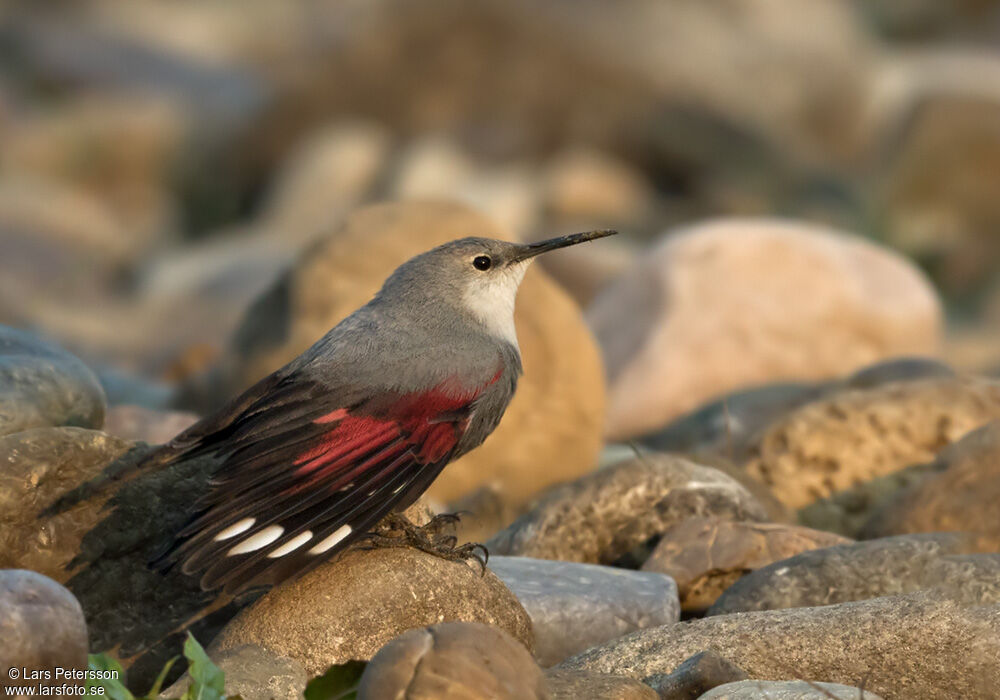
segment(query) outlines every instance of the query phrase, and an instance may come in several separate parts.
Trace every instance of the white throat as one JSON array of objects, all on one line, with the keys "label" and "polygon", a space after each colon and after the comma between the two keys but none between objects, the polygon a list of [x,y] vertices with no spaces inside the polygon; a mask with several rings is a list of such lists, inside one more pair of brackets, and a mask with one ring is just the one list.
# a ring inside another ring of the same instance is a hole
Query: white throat
[{"label": "white throat", "polygon": [[473,280],[466,289],[463,295],[463,304],[487,329],[493,335],[518,347],[514,319],[515,300],[519,286],[531,261],[527,260],[506,267],[501,271]]}]

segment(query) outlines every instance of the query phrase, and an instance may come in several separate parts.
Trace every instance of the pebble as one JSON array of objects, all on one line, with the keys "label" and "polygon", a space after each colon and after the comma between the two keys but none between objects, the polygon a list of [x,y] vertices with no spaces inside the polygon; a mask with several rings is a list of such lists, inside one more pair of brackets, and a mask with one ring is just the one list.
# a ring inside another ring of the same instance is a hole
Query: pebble
[{"label": "pebble", "polygon": [[46,576],[32,571],[15,569],[0,569],[0,637],[3,641],[0,651],[0,687],[17,686],[19,680],[28,685],[37,686],[38,682],[12,675],[13,670],[22,675],[25,669],[39,673],[46,671],[52,674],[52,680],[42,684],[48,689],[62,685],[55,675],[57,669],[86,669],[88,645],[87,627],[80,604],[66,588]]},{"label": "pebble", "polygon": [[99,429],[103,424],[105,413],[105,395],[97,376],[81,361],[64,350],[42,341],[29,333],[0,325],[0,436],[42,426],[70,426]]},{"label": "pebble", "polygon": [[969,554],[983,551],[985,543],[977,537],[956,533],[926,533],[844,544],[803,552],[751,572],[724,591],[709,611],[709,615],[759,610],[826,605],[933,588],[947,588],[952,597],[960,598],[970,605],[1000,603],[1000,554]]},{"label": "pebble", "polygon": [[521,557],[491,556],[488,566],[514,593],[529,615],[534,633],[536,658],[543,667],[552,666],[585,649],[643,628],[677,622],[680,613],[676,584],[666,575],[631,571],[610,567]]},{"label": "pebble", "polygon": [[321,674],[331,665],[372,658],[385,644],[406,630],[450,621],[477,622],[498,626],[518,641],[523,648],[533,649],[532,621],[513,593],[491,572],[481,575],[478,566],[464,562],[451,562],[407,547],[352,551],[270,591],[231,620],[213,641],[209,652],[215,653],[250,643],[298,661],[311,676]]},{"label": "pebble", "polygon": [[606,431],[610,438],[623,439],[653,431],[708,400],[734,390],[766,383],[834,378],[881,359],[903,354],[936,354],[942,335],[942,305],[924,275],[904,257],[851,234],[800,221],[744,218],[709,221],[663,234],[658,243],[591,303],[586,314],[603,350],[609,385],[609,406]]},{"label": "pebble", "polygon": [[405,698],[409,700],[432,700],[436,698],[452,698],[464,700],[551,700],[544,676],[526,648],[516,639],[497,627],[473,622],[445,622],[440,624],[412,629],[391,640],[374,655],[362,676],[357,696],[359,700],[384,700],[388,698]]},{"label": "pebble", "polygon": [[751,678],[810,678],[856,686],[866,678],[865,687],[884,697],[929,700],[945,697],[989,697],[1000,684],[1000,605],[965,607],[947,599],[943,592],[934,591],[822,606],[721,615],[640,631],[592,649],[561,664],[559,668],[588,670],[642,679],[655,673],[668,673],[692,654],[711,648],[746,671]]},{"label": "pebble", "polygon": [[766,520],[766,512],[744,487],[721,471],[695,463],[680,456],[651,453],[604,468],[553,489],[541,497],[533,508],[486,543],[492,553],[588,563],[610,564],[668,530],[683,519],[694,516],[715,516],[736,520]]},{"label": "pebble", "polygon": [[682,609],[689,612],[706,610],[725,591],[743,576],[777,561],[784,560],[801,552],[845,543],[851,541],[837,535],[791,525],[768,523],[738,522],[709,518],[688,518],[666,532],[642,567],[642,571],[655,571],[671,576],[678,586]]}]

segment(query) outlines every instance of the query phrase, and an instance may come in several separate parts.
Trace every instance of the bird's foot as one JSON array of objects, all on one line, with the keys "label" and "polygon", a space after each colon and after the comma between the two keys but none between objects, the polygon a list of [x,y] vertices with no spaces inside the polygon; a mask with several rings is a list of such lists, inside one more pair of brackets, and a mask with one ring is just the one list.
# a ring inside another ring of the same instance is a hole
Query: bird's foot
[{"label": "bird's foot", "polygon": [[417,526],[399,513],[392,513],[382,520],[375,531],[366,534],[363,540],[368,548],[399,547],[411,547],[449,561],[475,559],[480,565],[484,575],[489,554],[484,545],[476,543],[465,543],[458,545],[453,526],[460,520],[459,514],[442,514],[434,516],[428,523],[422,526]]}]

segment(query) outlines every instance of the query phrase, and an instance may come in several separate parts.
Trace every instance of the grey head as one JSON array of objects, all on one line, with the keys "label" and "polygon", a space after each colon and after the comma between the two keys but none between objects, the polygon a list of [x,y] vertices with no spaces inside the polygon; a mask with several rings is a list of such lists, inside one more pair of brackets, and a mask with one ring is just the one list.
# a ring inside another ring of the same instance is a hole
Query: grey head
[{"label": "grey head", "polygon": [[513,315],[517,290],[531,261],[539,254],[615,234],[614,230],[598,230],[555,238],[532,244],[511,243],[494,239],[471,237],[449,242],[411,259],[399,267],[386,281],[373,302],[382,307],[393,306],[421,315],[450,316],[456,324],[468,323],[494,337],[516,345]]}]

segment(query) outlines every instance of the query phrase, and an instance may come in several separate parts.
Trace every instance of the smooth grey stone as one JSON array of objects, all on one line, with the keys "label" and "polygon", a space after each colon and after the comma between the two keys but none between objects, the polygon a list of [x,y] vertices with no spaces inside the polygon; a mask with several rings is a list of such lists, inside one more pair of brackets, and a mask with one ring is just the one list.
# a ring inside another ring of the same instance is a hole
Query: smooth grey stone
[{"label": "smooth grey stone", "polygon": [[[81,607],[69,590],[44,575],[32,571],[16,569],[2,569],[0,573],[0,675],[0,686],[31,684],[27,678],[11,678],[9,670],[13,668],[49,672],[54,675],[56,669],[87,668],[87,627]],[[64,682],[53,677],[45,682],[47,686],[58,686]]]},{"label": "smooth grey stone", "polygon": [[811,682],[800,680],[781,681],[743,680],[719,686],[699,697],[701,700],[882,700],[881,697],[867,690],[863,691],[859,688],[835,683]]},{"label": "smooth grey stone", "polygon": [[536,657],[542,666],[551,666],[580,651],[640,629],[677,622],[680,611],[676,585],[670,577],[659,573],[633,571],[603,566],[519,557],[494,556],[489,559],[489,568],[513,591],[531,618],[535,639]]},{"label": "smooth grey stone", "polygon": [[99,429],[103,423],[106,404],[104,391],[96,375],[79,359],[67,352],[43,341],[29,333],[0,325],[0,436],[38,427],[53,426],[70,426]]}]

